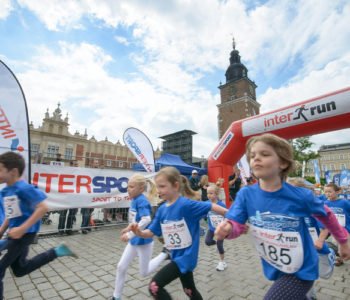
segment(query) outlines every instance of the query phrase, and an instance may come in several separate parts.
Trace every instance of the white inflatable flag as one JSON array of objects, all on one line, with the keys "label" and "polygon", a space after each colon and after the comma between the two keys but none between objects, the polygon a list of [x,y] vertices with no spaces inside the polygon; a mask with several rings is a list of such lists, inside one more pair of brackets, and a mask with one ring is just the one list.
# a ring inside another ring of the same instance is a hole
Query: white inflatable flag
[{"label": "white inflatable flag", "polygon": [[124,131],[123,138],[124,142],[126,145],[135,156],[138,160],[143,166],[147,172],[155,172],[155,164],[153,147],[150,141],[146,135],[141,131],[135,128],[129,128]]},{"label": "white inflatable flag", "polygon": [[20,85],[12,71],[0,60],[0,154],[5,152],[12,151],[19,153],[24,157],[26,164],[26,169],[23,175],[26,180],[30,181],[30,167],[29,132],[27,108],[24,94]]}]

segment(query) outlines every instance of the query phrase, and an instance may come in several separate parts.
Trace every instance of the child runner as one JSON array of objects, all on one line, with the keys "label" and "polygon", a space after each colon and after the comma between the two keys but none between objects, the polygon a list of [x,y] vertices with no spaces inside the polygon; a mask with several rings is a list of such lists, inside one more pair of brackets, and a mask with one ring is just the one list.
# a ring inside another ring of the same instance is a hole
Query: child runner
[{"label": "child runner", "polygon": [[251,231],[256,249],[261,257],[264,273],[266,278],[275,281],[263,299],[305,299],[306,295],[318,277],[318,256],[304,219],[313,215],[325,225],[340,243],[340,251],[344,259],[350,259],[350,248],[348,244],[348,233],[340,226],[331,210],[315,197],[311,191],[293,186],[285,182],[288,172],[292,169],[294,164],[292,147],[287,141],[272,134],[263,134],[263,135],[250,138],[247,143],[246,152],[252,172],[258,180],[258,184],[244,187],[237,195],[235,203],[226,215],[229,220],[218,225],[216,232],[218,240],[224,237],[235,238],[241,234],[243,224],[249,221]]},{"label": "child runner", "polygon": [[139,174],[135,174],[129,179],[127,189],[131,202],[129,210],[129,226],[122,230],[121,240],[128,243],[121,257],[117,267],[116,274],[115,288],[112,299],[121,299],[123,289],[128,267],[132,261],[137,255],[139,258],[140,275],[144,277],[155,270],[160,264],[163,261],[168,257],[167,253],[161,253],[151,261],[153,246],[153,239],[151,238],[144,239],[136,236],[131,230],[131,224],[138,222],[138,226],[143,229],[151,222],[151,217],[152,211],[150,203],[144,194],[148,183],[151,188],[148,197],[154,197],[157,191],[156,190],[153,181]]},{"label": "child runner", "polygon": [[[350,231],[350,203],[348,200],[340,199],[338,198],[338,194],[341,190],[337,185],[333,183],[329,183],[324,187],[325,194],[328,200],[324,203],[332,210],[341,226],[342,226],[346,229],[349,234]],[[338,256],[334,265],[339,266],[343,264],[342,258]],[[328,231],[326,228],[323,236],[328,236]]]},{"label": "child runner", "polygon": [[187,177],[183,175],[181,175],[182,185],[182,195],[186,198],[193,200],[200,200],[201,198],[200,194],[199,192],[192,189],[189,181]]},{"label": "child runner", "polygon": [[7,268],[10,266],[15,276],[23,276],[30,273],[58,257],[65,256],[70,256],[77,257],[64,243],[56,247],[44,252],[30,259],[27,259],[30,244],[34,241],[36,234],[40,228],[41,219],[48,210],[47,205],[45,201],[46,195],[38,189],[20,179],[25,167],[25,162],[22,156],[14,152],[7,152],[0,155],[0,183],[5,183],[6,187],[1,192],[4,203],[6,218],[0,229],[0,239],[8,228],[8,234],[7,253],[0,259],[0,299],[3,299],[3,280]]},{"label": "child runner", "polygon": [[144,238],[163,235],[166,247],[171,251],[171,262],[162,268],[152,279],[149,286],[149,290],[154,299],[160,299],[164,300],[171,299],[171,297],[164,287],[175,279],[180,278],[185,293],[192,299],[203,299],[195,285],[193,275],[193,271],[197,265],[200,236],[199,232],[200,228],[199,221],[211,210],[223,215],[227,210],[224,208],[208,201],[204,202],[190,200],[180,195],[181,187],[181,177],[179,172],[176,168],[170,167],[164,167],[155,176],[156,185],[161,198],[168,201],[159,208],[155,217],[147,230],[141,230],[137,224],[133,224],[133,232]]},{"label": "child runner", "polygon": [[[216,268],[217,271],[223,271],[227,268],[227,264],[224,260],[224,254],[225,252],[223,246],[223,240],[214,241],[214,234],[216,227],[224,220],[223,216],[212,211],[209,211],[207,216],[208,224],[208,229],[205,240],[205,244],[208,246],[216,245],[220,256],[220,260]],[[218,199],[218,195],[220,190],[221,189],[217,186],[213,184],[207,188],[207,195],[209,200],[213,203],[226,208],[226,205],[222,201]]]}]

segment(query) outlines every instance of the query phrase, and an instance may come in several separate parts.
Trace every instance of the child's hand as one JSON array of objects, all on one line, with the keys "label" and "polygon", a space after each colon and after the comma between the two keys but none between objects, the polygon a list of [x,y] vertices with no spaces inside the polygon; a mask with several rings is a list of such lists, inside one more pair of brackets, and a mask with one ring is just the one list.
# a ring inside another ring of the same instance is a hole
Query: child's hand
[{"label": "child's hand", "polygon": [[122,235],[130,231],[130,225],[129,225],[121,231],[121,233]]},{"label": "child's hand", "polygon": [[140,236],[142,231],[140,229],[137,223],[132,223],[134,224],[130,224],[130,230],[136,235]]},{"label": "child's hand", "polygon": [[26,230],[24,228],[20,227],[15,227],[11,229],[10,228],[8,235],[13,239],[18,239],[20,238],[25,234]]},{"label": "child's hand", "polygon": [[127,233],[128,232],[124,233],[123,233],[120,238],[122,240],[120,241],[127,242],[129,241],[129,237]]},{"label": "child's hand", "polygon": [[215,238],[218,240],[223,240],[231,233],[233,229],[232,230],[232,225],[227,221],[223,221],[216,227],[215,234]]},{"label": "child's hand", "polygon": [[344,260],[349,260],[350,258],[350,249],[349,242],[348,242],[344,244],[339,244],[339,251],[340,257]]}]

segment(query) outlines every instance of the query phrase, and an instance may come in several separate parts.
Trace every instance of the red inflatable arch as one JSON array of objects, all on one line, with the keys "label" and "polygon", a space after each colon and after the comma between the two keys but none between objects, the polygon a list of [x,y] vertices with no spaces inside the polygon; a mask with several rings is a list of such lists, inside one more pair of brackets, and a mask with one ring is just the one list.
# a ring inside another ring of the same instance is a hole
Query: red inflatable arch
[{"label": "red inflatable arch", "polygon": [[[226,199],[228,199],[228,186],[227,179],[232,173],[232,166],[238,162],[245,152],[245,144],[248,139],[253,136],[269,132],[284,138],[289,139],[317,134],[346,128],[350,128],[350,87],[304,101],[276,110],[238,121],[232,123],[215,148],[209,157],[208,162],[208,173],[210,181],[214,181],[221,177],[225,179],[224,187],[226,195]],[[227,207],[231,204],[227,201]]]}]

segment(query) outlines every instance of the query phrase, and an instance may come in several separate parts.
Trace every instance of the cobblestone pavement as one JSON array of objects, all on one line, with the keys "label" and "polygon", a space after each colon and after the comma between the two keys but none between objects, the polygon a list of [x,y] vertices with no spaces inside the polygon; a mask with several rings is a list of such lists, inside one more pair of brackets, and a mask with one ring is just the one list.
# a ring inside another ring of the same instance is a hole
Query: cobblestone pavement
[{"label": "cobblestone pavement", "polygon": [[[111,229],[99,229],[86,235],[76,234],[71,236],[39,238],[39,243],[31,246],[30,257],[58,244],[64,239],[80,255],[79,259],[67,258],[60,258],[26,276],[16,279],[8,269],[4,282],[5,300],[14,299],[48,299],[52,300],[61,299],[109,299],[113,291],[116,265],[125,246],[119,239],[120,228],[116,227]],[[228,267],[224,272],[215,271],[218,259],[215,247],[207,247],[202,237],[198,266],[195,271],[195,282],[204,299],[261,299],[271,283],[264,278],[259,260],[250,242],[249,236],[245,236],[233,241],[225,241],[226,259]],[[317,295],[319,300],[340,299],[350,299],[350,262],[337,268],[330,280],[319,280],[316,284]],[[141,278],[138,273],[138,263],[136,259],[129,269],[123,299],[150,299],[147,288],[150,277]],[[176,280],[167,287],[174,299],[187,299],[182,291],[180,281]],[[160,252],[162,247],[159,242],[155,241],[154,255]]]}]

